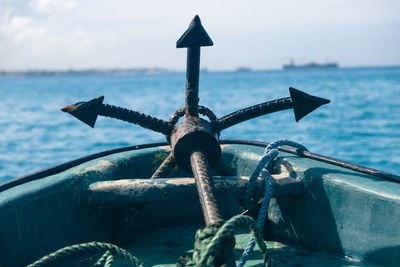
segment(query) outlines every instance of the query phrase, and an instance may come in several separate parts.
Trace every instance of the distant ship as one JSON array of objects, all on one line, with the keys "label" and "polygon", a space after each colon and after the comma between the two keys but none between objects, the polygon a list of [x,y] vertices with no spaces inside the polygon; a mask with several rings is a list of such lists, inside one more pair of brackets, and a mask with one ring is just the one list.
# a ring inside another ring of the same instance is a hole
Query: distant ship
[{"label": "distant ship", "polygon": [[242,66],[244,67],[238,67],[236,70],[236,72],[250,72],[253,70],[249,67],[248,67]]},{"label": "distant ship", "polygon": [[283,69],[287,70],[294,69],[310,69],[329,68],[337,68],[339,67],[337,63],[335,62],[330,62],[322,64],[317,63],[313,62],[307,63],[309,64],[296,65],[292,59],[290,63],[291,64],[283,65]]}]

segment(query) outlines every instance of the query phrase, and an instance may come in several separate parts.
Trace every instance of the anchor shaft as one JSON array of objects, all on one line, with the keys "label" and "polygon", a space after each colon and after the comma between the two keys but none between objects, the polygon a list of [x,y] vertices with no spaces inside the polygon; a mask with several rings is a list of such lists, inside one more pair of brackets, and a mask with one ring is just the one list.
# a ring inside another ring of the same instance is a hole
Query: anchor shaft
[{"label": "anchor shaft", "polygon": [[198,110],[199,96],[198,98],[199,84],[200,60],[200,47],[189,47],[187,50],[187,65],[186,88],[186,97],[185,101],[186,111],[186,116],[190,116],[197,117],[199,116]]},{"label": "anchor shaft", "polygon": [[206,225],[211,225],[216,224],[222,219],[220,213],[219,215],[219,210],[215,195],[214,183],[212,177],[210,173],[208,162],[204,153],[202,150],[193,150],[190,156],[190,160],[193,173],[196,183],[197,189],[201,204]]}]

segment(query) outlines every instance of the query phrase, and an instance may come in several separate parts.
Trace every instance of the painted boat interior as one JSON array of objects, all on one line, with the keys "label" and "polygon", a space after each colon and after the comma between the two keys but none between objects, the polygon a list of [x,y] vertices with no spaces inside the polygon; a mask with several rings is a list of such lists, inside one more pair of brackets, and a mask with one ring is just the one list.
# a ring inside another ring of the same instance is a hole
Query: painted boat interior
[{"label": "painted boat interior", "polygon": [[[175,265],[178,259],[193,247],[195,231],[203,226],[203,219],[194,181],[190,173],[175,169],[164,179],[148,179],[170,152],[169,146],[158,145],[141,147],[102,154],[64,165],[57,166],[57,171],[50,169],[17,179],[0,189],[0,266],[24,266],[55,250],[69,245],[93,241],[110,242],[126,248],[148,265]],[[269,219],[264,228],[264,235],[272,252],[273,262],[280,266],[293,266],[296,262],[310,266],[331,266],[328,262],[343,266],[394,265],[400,261],[400,226],[397,220],[400,216],[400,183],[396,182],[397,176],[365,168],[361,170],[319,159],[312,154],[300,155],[294,151],[281,149],[271,171],[275,180],[274,195],[269,208]],[[212,173],[217,187],[218,198],[224,217],[228,218],[244,211],[242,205],[248,177],[252,172],[263,154],[265,143],[237,142],[224,141],[222,145],[222,157],[218,166]],[[238,256],[248,237],[239,230],[235,252]],[[261,198],[263,194],[263,179],[257,180],[257,196]],[[259,265],[261,261],[251,258],[249,267]],[[247,213],[256,217],[257,210]],[[81,266],[88,263],[81,261]]]}]

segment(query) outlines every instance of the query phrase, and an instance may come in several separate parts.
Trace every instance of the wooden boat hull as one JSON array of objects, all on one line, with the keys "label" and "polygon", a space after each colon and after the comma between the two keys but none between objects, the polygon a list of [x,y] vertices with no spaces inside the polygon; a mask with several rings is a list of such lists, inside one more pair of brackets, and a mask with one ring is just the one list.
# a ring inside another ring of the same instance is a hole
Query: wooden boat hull
[{"label": "wooden boat hull", "polygon": [[[0,186],[0,266],[24,266],[51,252],[68,245],[93,241],[103,241],[123,245],[149,265],[175,264],[178,256],[184,255],[186,251],[192,248],[195,230],[202,227],[202,213],[191,174],[175,169],[167,179],[148,179],[170,152],[169,146],[156,144],[106,153],[80,160],[20,178]],[[272,171],[275,182],[275,192],[269,208],[269,220],[264,229],[266,239],[317,251],[330,253],[360,265],[374,264],[392,266],[400,261],[400,183],[396,182],[398,176],[364,168],[345,163],[310,153],[299,154],[289,149],[281,149]],[[222,145],[222,156],[219,166],[213,173],[217,186],[217,191],[224,217],[228,218],[243,211],[241,204],[248,178],[263,154],[265,142],[224,141]],[[262,196],[263,180],[258,180],[258,196]],[[277,253],[273,258],[278,264]]]}]

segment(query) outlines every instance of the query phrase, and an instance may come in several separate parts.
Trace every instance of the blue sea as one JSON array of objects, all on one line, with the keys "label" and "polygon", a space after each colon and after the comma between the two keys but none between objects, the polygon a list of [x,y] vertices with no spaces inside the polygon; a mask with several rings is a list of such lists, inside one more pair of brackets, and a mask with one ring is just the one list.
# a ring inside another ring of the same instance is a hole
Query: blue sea
[{"label": "blue sea", "polygon": [[[284,138],[302,142],[310,151],[400,175],[400,67],[380,68],[344,68],[325,70],[314,70],[231,72],[201,72],[200,83],[200,104],[209,107],[219,117],[245,107],[266,101],[289,96],[288,87],[293,87],[311,94],[330,99],[331,103],[320,108],[296,123],[292,111],[288,110],[264,116],[237,125],[222,132],[221,138],[248,139],[269,142]],[[166,140],[162,135],[125,122],[99,117],[94,130],[73,117],[60,111],[61,107],[83,100],[88,100],[103,95],[105,99],[104,103],[117,105],[146,113],[167,120],[174,111],[184,105],[185,73],[123,75],[119,74],[112,74],[0,77],[0,182],[86,155],[118,147]]]}]

